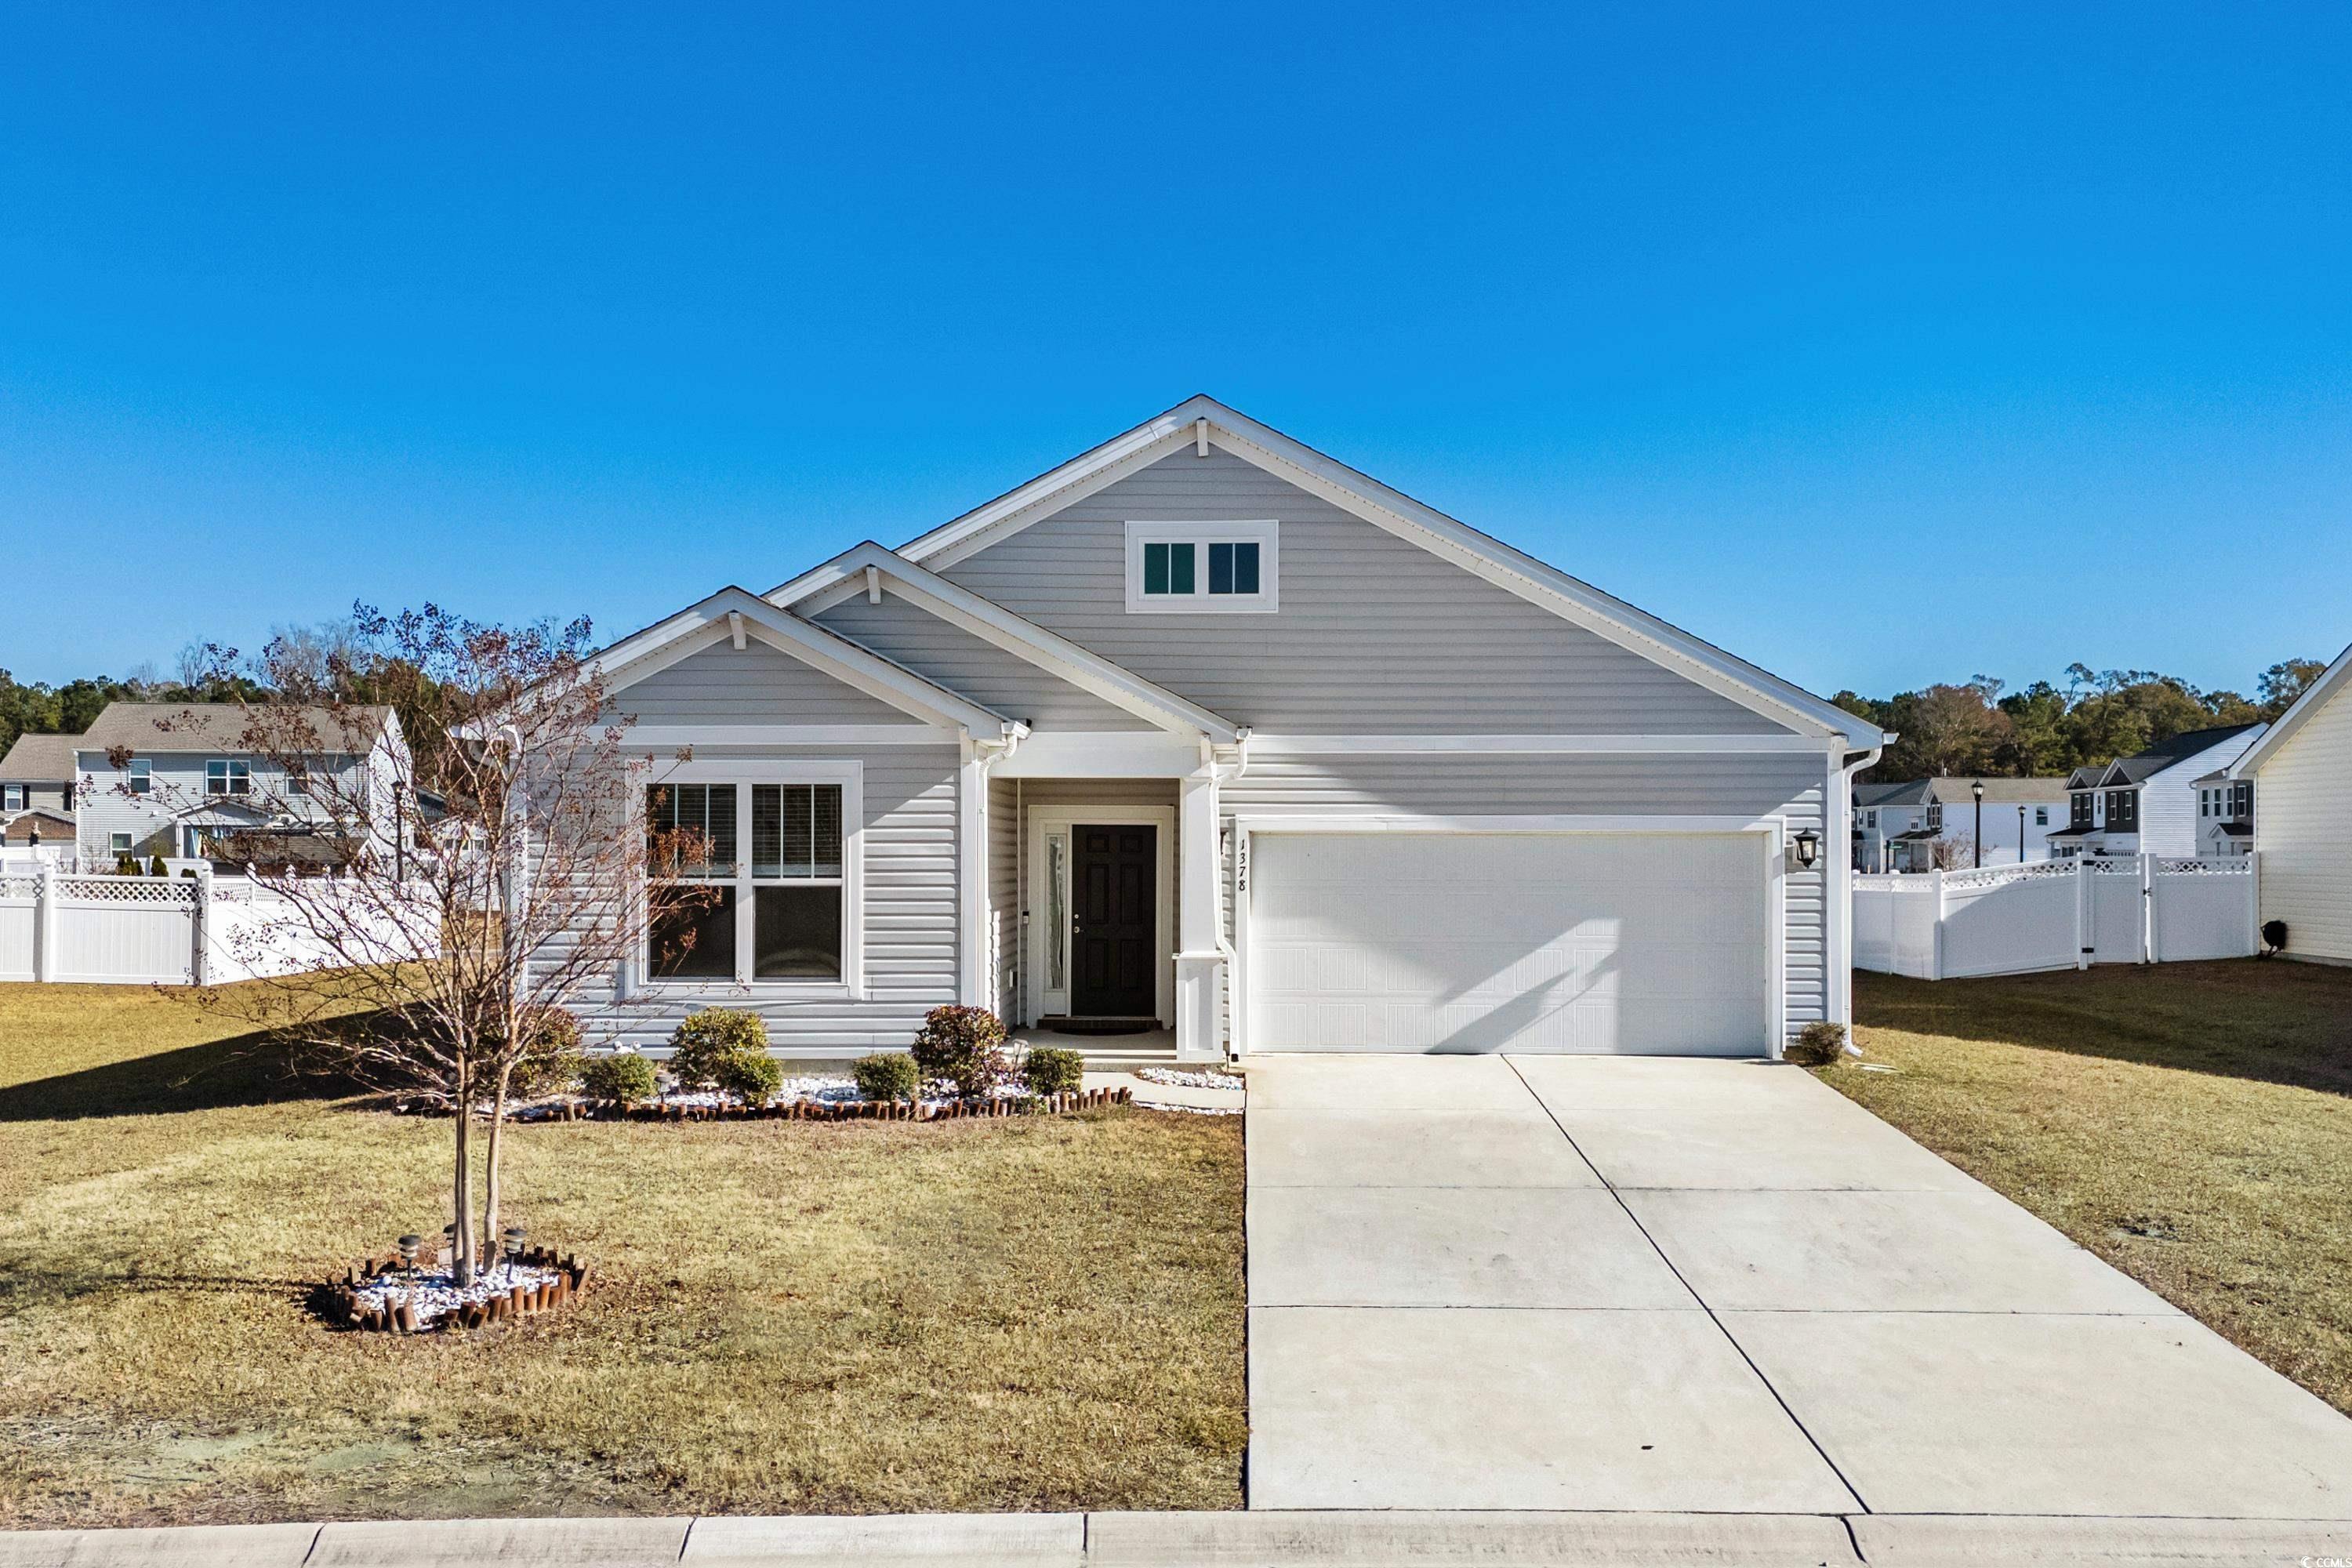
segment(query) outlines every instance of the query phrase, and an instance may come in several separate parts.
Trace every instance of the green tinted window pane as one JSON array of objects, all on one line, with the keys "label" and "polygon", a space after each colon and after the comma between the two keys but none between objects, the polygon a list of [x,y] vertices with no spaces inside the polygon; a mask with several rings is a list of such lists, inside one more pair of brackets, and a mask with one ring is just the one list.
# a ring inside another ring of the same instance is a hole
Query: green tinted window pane
[{"label": "green tinted window pane", "polygon": [[1147,543],[1144,548],[1144,594],[1149,595],[1166,595],[1169,591],[1169,545],[1165,543]]},{"label": "green tinted window pane", "polygon": [[1234,545],[1233,593],[1245,595],[1260,593],[1260,545],[1255,542]]},{"label": "green tinted window pane", "polygon": [[1196,547],[1189,542],[1170,544],[1170,593],[1178,595],[1189,595],[1196,593],[1195,556]]},{"label": "green tinted window pane", "polygon": [[1234,593],[1234,544],[1221,542],[1209,545],[1209,593],[1213,595],[1230,595]]}]

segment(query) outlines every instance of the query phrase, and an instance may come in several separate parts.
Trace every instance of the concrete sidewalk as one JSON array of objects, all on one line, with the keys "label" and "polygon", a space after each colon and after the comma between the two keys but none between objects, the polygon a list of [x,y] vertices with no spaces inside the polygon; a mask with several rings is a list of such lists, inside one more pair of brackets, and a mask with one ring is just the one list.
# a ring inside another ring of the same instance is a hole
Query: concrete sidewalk
[{"label": "concrete sidewalk", "polygon": [[781,1564],[787,1568],[1276,1568],[1340,1564],[1558,1568],[1703,1563],[1727,1568],[1941,1568],[1957,1563],[2205,1565],[2352,1559],[2352,1523],[2269,1521],[2136,1521],[1911,1516],[1368,1511],[526,1520],[276,1524],[118,1531],[0,1532],[0,1568],[450,1568],[484,1563],[562,1564],[566,1568],[665,1568],[677,1564]]},{"label": "concrete sidewalk", "polygon": [[1923,1527],[1890,1516],[2076,1516],[2095,1533],[2120,1520],[2352,1517],[2352,1421],[1795,1067],[1695,1058],[1361,1057],[1257,1058],[1248,1068],[1249,1506],[1254,1510],[1454,1509],[1853,1516],[1914,1537]]}]

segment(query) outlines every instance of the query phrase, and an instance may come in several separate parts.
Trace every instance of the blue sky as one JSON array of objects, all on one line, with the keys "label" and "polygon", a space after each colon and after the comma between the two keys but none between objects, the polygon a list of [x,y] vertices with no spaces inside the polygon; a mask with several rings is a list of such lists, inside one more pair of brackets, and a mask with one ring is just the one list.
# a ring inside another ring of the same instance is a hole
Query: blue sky
[{"label": "blue sky", "polygon": [[192,638],[255,646],[271,625],[432,598],[488,619],[586,613],[617,635],[732,581],[759,590],[865,536],[895,544],[1196,391],[1204,391],[1805,685],[1884,691],[1987,671],[2021,681],[2080,659],[2249,689],[2263,665],[2352,641],[2352,20],[2345,7],[1455,8],[1199,6],[597,10],[18,7],[0,37],[0,665],[26,680],[161,667]]}]

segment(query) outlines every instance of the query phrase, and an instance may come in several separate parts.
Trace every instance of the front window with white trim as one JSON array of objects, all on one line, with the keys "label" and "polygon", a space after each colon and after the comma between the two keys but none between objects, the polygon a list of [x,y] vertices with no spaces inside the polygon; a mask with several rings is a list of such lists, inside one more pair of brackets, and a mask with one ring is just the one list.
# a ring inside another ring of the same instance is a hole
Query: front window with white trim
[{"label": "front window with white trim", "polygon": [[209,796],[244,796],[250,793],[250,763],[244,759],[208,759],[205,764],[205,794]]},{"label": "front window with white trim", "polygon": [[1129,521],[1126,526],[1127,609],[1131,613],[1232,613],[1271,612],[1278,608],[1278,524],[1272,519],[1226,522],[1152,522]]},{"label": "front window with white trim", "polygon": [[802,781],[684,781],[649,785],[645,795],[649,845],[693,843],[701,848],[696,860],[657,867],[651,887],[646,973],[651,980],[844,986],[856,964],[851,892],[856,837],[851,820],[855,787],[846,782],[812,778]]}]

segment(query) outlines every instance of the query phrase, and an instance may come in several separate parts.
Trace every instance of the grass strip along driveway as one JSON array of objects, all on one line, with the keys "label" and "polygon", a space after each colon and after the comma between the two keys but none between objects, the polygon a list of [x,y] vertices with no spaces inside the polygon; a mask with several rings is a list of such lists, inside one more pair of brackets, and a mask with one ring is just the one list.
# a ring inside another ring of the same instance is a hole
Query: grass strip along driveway
[{"label": "grass strip along driveway", "polygon": [[0,1526],[168,1523],[331,1517],[1238,1507],[1244,1431],[1239,1120],[1132,1111],[933,1126],[773,1123],[528,1125],[510,1133],[510,1205],[542,1240],[593,1259],[599,1283],[577,1307],[506,1330],[416,1339],[324,1331],[301,1308],[305,1287],[345,1258],[445,1223],[447,1123],[375,1112],[289,1082],[184,998],[138,988],[0,986]]},{"label": "grass strip along driveway", "polygon": [[1927,983],[1870,973],[1855,975],[1856,1038],[1870,1060],[1899,1070],[1869,1072],[1850,1061],[1821,1072],[1827,1082],[2347,1413],[2352,1415],[2352,970],[2249,960]]}]

